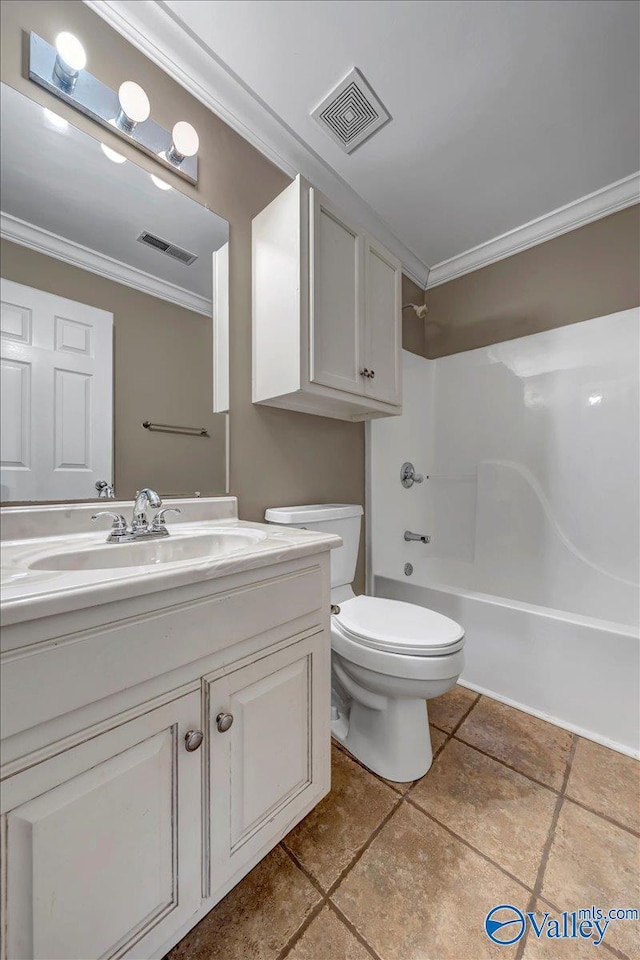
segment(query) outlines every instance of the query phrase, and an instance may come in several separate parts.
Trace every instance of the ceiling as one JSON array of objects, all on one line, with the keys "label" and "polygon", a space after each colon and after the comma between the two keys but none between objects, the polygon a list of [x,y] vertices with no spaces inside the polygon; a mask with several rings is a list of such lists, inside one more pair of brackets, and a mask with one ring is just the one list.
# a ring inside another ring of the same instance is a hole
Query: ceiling
[{"label": "ceiling", "polygon": [[[369,0],[208,0],[169,0],[156,6],[172,17],[172,30],[186,36],[239,83],[294,137],[352,188],[424,265],[433,266],[636,172],[639,166],[639,6],[627,0]],[[351,155],[345,155],[309,114],[354,65],[360,69],[393,119]]]},{"label": "ceiling", "polygon": [[[147,172],[130,161],[115,163],[107,157],[96,140],[6,85],[1,84],[2,140],[2,212],[37,227],[46,234],[55,235],[206,300],[212,297],[212,253],[228,240],[228,222],[174,189],[160,190]],[[136,241],[144,229],[198,256],[190,267]]]}]

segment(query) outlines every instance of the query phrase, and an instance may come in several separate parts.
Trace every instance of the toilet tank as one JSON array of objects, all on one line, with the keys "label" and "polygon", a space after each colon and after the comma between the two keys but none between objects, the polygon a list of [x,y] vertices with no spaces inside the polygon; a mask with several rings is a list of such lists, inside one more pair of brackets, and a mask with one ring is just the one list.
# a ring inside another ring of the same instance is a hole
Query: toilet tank
[{"label": "toilet tank", "polygon": [[265,513],[265,519],[271,523],[335,534],[343,538],[343,545],[331,551],[331,588],[350,585],[354,581],[360,539],[361,521],[363,510],[361,505],[341,504],[315,504],[300,506],[269,508]]}]

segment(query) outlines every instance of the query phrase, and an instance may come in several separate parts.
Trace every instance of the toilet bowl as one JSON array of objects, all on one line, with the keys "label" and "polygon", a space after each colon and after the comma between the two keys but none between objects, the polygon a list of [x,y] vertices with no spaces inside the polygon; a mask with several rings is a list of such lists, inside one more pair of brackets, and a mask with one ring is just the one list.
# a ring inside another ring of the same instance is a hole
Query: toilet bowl
[{"label": "toilet bowl", "polygon": [[332,679],[332,735],[365,766],[388,780],[402,782],[418,779],[426,773],[433,761],[426,701],[444,693],[456,683],[464,666],[464,631],[456,622],[435,612],[409,603],[377,597],[355,596],[350,583],[354,576],[359,542],[362,508],[356,505],[314,505],[306,507],[273,508],[266,511],[267,521],[339,534],[343,539],[343,546],[331,552],[331,601],[336,612],[331,615]]}]

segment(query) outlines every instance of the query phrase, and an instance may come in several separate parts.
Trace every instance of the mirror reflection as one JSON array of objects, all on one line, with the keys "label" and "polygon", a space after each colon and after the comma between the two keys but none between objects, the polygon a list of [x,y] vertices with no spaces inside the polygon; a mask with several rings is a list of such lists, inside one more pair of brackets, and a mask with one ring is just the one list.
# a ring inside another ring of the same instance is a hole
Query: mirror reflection
[{"label": "mirror reflection", "polygon": [[2,413],[0,483],[2,501],[84,500],[100,496],[134,497],[136,489],[150,484],[164,496],[224,493],[225,489],[226,414],[227,391],[225,358],[214,355],[214,325],[221,331],[228,320],[228,222],[174,188],[161,168],[153,175],[112,149],[2,83],[1,281],[1,365]]}]

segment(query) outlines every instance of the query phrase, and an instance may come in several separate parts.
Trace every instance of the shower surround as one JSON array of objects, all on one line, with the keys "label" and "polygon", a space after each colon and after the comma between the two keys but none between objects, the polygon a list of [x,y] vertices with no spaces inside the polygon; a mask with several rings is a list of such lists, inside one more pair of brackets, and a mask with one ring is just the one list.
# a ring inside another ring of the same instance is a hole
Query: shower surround
[{"label": "shower surround", "polygon": [[[404,415],[368,427],[370,563],[371,592],[423,604],[456,619],[467,631],[466,666],[461,682],[635,756],[640,748],[638,725],[638,613],[639,601],[638,512],[640,411],[638,361],[640,342],[640,312],[634,309],[436,360],[403,353]],[[407,490],[400,483],[400,466],[408,459],[428,478]],[[404,542],[405,528],[432,536],[430,545]],[[412,576],[404,576],[405,563],[413,564]]]}]

